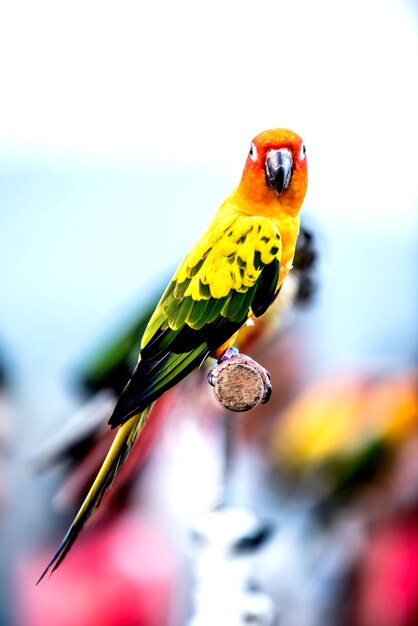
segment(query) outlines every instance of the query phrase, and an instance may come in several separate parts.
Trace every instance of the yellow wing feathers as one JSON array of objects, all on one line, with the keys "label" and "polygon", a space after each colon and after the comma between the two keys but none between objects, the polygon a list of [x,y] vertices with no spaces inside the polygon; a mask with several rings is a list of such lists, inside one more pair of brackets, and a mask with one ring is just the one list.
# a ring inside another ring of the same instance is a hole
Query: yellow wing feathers
[{"label": "yellow wing feathers", "polygon": [[[214,220],[208,230],[193,249],[185,258],[179,267],[155,311],[143,336],[142,347],[146,346],[156,331],[163,325],[175,331],[186,322],[193,328],[199,328],[199,323],[212,321],[207,310],[204,317],[197,320],[192,315],[197,303],[214,299],[218,302],[225,298],[222,308],[214,307],[214,315],[217,311],[227,318],[230,307],[232,295],[248,294],[251,300],[251,290],[259,279],[264,267],[276,260],[280,263],[282,252],[282,243],[279,229],[272,219],[261,217],[235,217],[231,219]],[[182,301],[182,315],[178,315],[177,306]]]},{"label": "yellow wing feathers", "polygon": [[[261,267],[257,260],[258,251],[262,265],[268,265],[275,257],[280,261],[282,244],[279,231],[268,218],[254,217],[241,217],[236,219],[225,229],[215,228],[211,237],[204,237],[197,245],[192,255],[187,256],[175,274],[174,280],[179,283],[189,280],[188,286],[184,293],[185,296],[191,296],[194,300],[207,299],[209,295],[215,298],[221,298],[225,296],[233,289],[239,292],[244,292],[254,285],[261,272]],[[200,285],[208,285],[209,293],[202,289]]]}]

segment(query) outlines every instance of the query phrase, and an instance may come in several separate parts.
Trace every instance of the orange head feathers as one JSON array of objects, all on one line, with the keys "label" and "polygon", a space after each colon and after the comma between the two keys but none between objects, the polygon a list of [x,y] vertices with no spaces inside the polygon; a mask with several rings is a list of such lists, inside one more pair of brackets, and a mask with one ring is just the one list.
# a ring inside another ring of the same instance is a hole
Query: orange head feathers
[{"label": "orange head feathers", "polygon": [[297,214],[305,196],[307,185],[307,167],[306,150],[302,139],[295,133],[286,129],[273,129],[261,133],[253,139],[240,183],[237,190],[245,199],[251,199],[251,204],[256,203],[263,207],[262,214],[277,213],[277,211],[291,215]]}]

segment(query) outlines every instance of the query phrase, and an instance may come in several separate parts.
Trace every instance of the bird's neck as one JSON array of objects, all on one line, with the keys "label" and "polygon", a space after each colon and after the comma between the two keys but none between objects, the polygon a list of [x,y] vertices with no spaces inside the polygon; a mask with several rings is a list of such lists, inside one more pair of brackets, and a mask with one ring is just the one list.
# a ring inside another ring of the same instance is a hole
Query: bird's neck
[{"label": "bird's neck", "polygon": [[272,195],[266,198],[250,198],[243,193],[239,186],[219,208],[219,213],[225,216],[229,214],[236,216],[238,215],[247,216],[260,216],[272,219],[277,225],[281,233],[290,230],[299,229],[299,217],[300,203],[293,205],[283,201],[277,196]]},{"label": "bird's neck", "polygon": [[267,217],[273,219],[279,219],[283,216],[287,216],[291,218],[297,218],[303,199],[296,198],[289,194],[280,197],[272,190],[258,194],[249,194],[239,185],[229,197],[229,200],[242,215],[257,215]]}]

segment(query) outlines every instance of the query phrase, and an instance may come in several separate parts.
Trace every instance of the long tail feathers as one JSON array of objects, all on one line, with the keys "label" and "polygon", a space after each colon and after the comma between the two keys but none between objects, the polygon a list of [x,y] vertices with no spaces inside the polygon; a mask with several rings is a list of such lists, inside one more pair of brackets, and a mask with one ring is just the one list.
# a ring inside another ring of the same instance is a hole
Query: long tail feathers
[{"label": "long tail feathers", "polygon": [[104,461],[94,482],[74,520],[54,555],[37,582],[37,584],[41,581],[51,568],[51,575],[59,566],[67,554],[95,507],[99,505],[105,493],[112,483],[121,466],[129,453],[144,425],[151,409],[151,405],[142,412],[134,416],[126,422],[121,425],[110,449]]}]

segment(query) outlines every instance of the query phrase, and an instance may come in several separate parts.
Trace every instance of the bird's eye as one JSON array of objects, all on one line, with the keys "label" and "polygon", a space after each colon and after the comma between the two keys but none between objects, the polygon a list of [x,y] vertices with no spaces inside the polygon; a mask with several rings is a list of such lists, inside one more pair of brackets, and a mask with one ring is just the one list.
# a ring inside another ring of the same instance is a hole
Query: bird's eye
[{"label": "bird's eye", "polygon": [[304,143],[301,144],[300,154],[299,156],[300,160],[304,160],[306,156],[306,148]]},{"label": "bird's eye", "polygon": [[249,155],[252,161],[256,161],[258,159],[258,155],[256,147],[252,142],[250,147],[249,154]]}]

